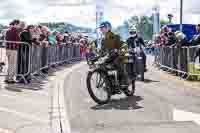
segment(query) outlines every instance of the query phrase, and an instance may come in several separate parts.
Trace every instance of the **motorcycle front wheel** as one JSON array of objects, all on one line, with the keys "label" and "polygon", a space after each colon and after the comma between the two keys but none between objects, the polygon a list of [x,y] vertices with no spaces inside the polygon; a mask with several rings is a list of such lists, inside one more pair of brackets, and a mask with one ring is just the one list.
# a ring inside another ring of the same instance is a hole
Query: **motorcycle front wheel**
[{"label": "motorcycle front wheel", "polygon": [[140,77],[140,81],[144,81],[144,64],[142,60],[140,58],[138,61],[138,73]]},{"label": "motorcycle front wheel", "polygon": [[[111,92],[109,90],[110,84],[109,86],[109,81],[107,75],[103,72],[98,70],[94,70],[96,71],[89,72],[87,78],[87,85],[88,91],[92,99],[98,104],[106,104],[110,101],[111,97]],[[101,97],[103,95],[105,96]],[[101,95],[100,97],[99,94]]]}]

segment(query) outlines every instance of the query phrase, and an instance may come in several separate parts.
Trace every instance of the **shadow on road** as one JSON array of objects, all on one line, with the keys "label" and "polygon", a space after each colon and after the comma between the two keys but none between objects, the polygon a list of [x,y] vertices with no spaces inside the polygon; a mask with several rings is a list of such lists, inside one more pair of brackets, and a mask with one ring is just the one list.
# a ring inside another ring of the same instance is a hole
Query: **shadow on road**
[{"label": "shadow on road", "polygon": [[144,81],[142,82],[146,83],[150,83],[161,82],[159,81],[149,79],[144,79]]},{"label": "shadow on road", "polygon": [[35,91],[42,90],[44,85],[40,83],[35,84],[37,83],[34,84],[32,83],[27,85],[23,84],[19,84],[7,85],[6,84],[4,88],[7,90],[17,92],[22,92],[22,90],[27,89],[27,90],[31,90]]},{"label": "shadow on road", "polygon": [[[54,69],[48,71],[48,72],[45,77],[42,76],[38,74],[36,74],[33,76],[37,78],[36,79],[34,78],[32,79],[30,84],[25,84],[21,83],[15,84],[6,84],[3,82],[4,86],[3,88],[9,91],[17,92],[21,92],[25,89],[26,90],[38,91],[44,89],[45,84],[47,84],[47,82],[51,82],[48,79],[48,77],[54,77],[56,76],[55,72],[63,70],[67,68],[69,68],[73,66],[73,65],[77,63],[78,62],[72,62],[68,64],[64,64],[51,67]],[[0,88],[2,89],[1,86]],[[3,80],[2,78],[1,80]]]},{"label": "shadow on road", "polygon": [[96,110],[109,110],[113,109],[120,110],[135,110],[143,108],[144,107],[139,106],[137,102],[143,100],[143,98],[139,96],[135,96],[131,97],[127,97],[119,99],[115,99],[111,100],[112,101],[107,104],[103,105],[97,105],[93,107],[91,107],[91,109]]}]

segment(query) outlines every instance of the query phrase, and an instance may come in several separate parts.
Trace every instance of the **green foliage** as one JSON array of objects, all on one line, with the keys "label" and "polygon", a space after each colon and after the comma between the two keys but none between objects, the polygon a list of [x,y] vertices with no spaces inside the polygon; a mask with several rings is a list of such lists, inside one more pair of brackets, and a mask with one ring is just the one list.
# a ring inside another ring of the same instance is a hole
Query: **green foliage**
[{"label": "green foliage", "polygon": [[139,17],[137,16],[132,16],[129,20],[124,22],[124,24],[116,28],[114,31],[114,33],[115,31],[118,35],[119,33],[124,41],[127,37],[128,39],[128,34],[129,30],[132,26],[136,27],[137,31],[138,29],[138,34],[142,36],[145,40],[149,40],[152,39],[153,31],[153,21],[152,17],[144,16]]},{"label": "green foliage", "polygon": [[163,27],[165,25],[169,24],[169,21],[163,20],[161,20],[160,23],[161,27]]},{"label": "green foliage", "polygon": [[64,32],[66,31],[71,32],[92,32],[92,29],[88,28],[80,27],[81,26],[76,26],[71,24],[67,24],[63,22],[58,22],[60,23],[40,23],[40,25],[43,25],[49,27],[50,30],[55,31],[55,30],[63,33]]},{"label": "green foliage", "polygon": [[115,29],[114,30],[115,33],[119,35],[120,35],[122,40],[126,40],[128,36],[128,30],[129,26],[128,21],[125,21],[123,25],[119,26]]},{"label": "green foliage", "polygon": [[131,17],[128,21],[129,27],[134,26],[137,28],[139,34],[146,40],[150,40],[152,38],[153,32],[153,21],[152,17],[145,16],[137,17],[139,16],[135,16]]},{"label": "green foliage", "polygon": [[0,32],[6,28],[7,28],[7,27],[1,24],[0,25]]}]

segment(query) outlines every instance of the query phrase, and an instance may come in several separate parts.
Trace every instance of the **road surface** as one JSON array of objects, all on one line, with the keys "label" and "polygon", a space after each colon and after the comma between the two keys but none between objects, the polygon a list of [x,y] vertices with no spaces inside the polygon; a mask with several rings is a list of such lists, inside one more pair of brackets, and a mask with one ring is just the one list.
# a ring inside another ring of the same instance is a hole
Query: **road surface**
[{"label": "road surface", "polygon": [[200,118],[198,114],[200,111],[200,88],[196,87],[191,87],[186,84],[179,84],[184,81],[177,82],[177,79],[175,79],[164,76],[166,73],[159,71],[153,67],[149,66],[149,70],[144,77],[146,78],[145,83],[137,81],[136,88],[136,92],[135,96],[128,98],[123,95],[115,96],[113,97],[111,102],[108,104],[100,106],[96,105],[90,97],[87,90],[86,83],[86,77],[88,69],[87,65],[82,65],[65,78],[64,87],[64,92],[66,108],[71,130],[72,133],[161,133],[159,132],[168,133],[199,133],[200,131]]},{"label": "road surface", "polygon": [[[200,133],[200,87],[198,83],[193,86],[193,83],[187,82],[179,79],[164,72],[160,71],[149,65],[149,70],[145,75],[145,83],[138,81],[136,85],[136,92],[135,96],[128,98],[123,95],[118,95],[114,96],[109,104],[102,106],[96,105],[90,97],[86,87],[86,76],[88,69],[87,63],[77,63],[79,64],[70,65],[60,68],[54,73],[50,74],[47,79],[42,79],[29,85],[7,85],[1,82],[0,97],[0,133],[50,133],[52,130],[60,132],[60,117],[62,117],[61,121],[64,133],[161,133],[159,132],[168,133]],[[59,106],[61,110],[57,110]]]}]

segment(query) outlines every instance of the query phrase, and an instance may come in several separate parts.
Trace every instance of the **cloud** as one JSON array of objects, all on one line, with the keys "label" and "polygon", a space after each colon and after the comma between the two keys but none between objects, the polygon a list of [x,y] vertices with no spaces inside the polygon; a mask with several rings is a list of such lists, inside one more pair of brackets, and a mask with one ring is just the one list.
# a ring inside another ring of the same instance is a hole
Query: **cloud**
[{"label": "cloud", "polygon": [[[0,23],[7,23],[11,20],[17,18],[21,19],[30,23],[36,23],[42,21],[64,21],[80,25],[93,26],[94,28],[96,19],[95,16],[95,7],[96,9],[95,2],[97,0],[1,0],[0,5]],[[141,15],[145,14],[150,15],[152,14],[152,7],[156,4],[156,0],[100,0],[104,2],[105,18],[106,19],[112,22],[114,26],[116,26],[122,23],[132,15]],[[199,0],[184,0],[184,22],[191,23],[197,23],[200,19],[196,14],[200,14],[200,9],[198,6],[200,2]],[[168,13],[173,13],[175,17],[175,21],[178,22],[179,20],[179,9],[180,7],[179,0],[157,0],[160,6],[161,17],[165,19]],[[192,19],[187,19],[189,17]],[[59,5],[63,4],[63,6]]]}]

